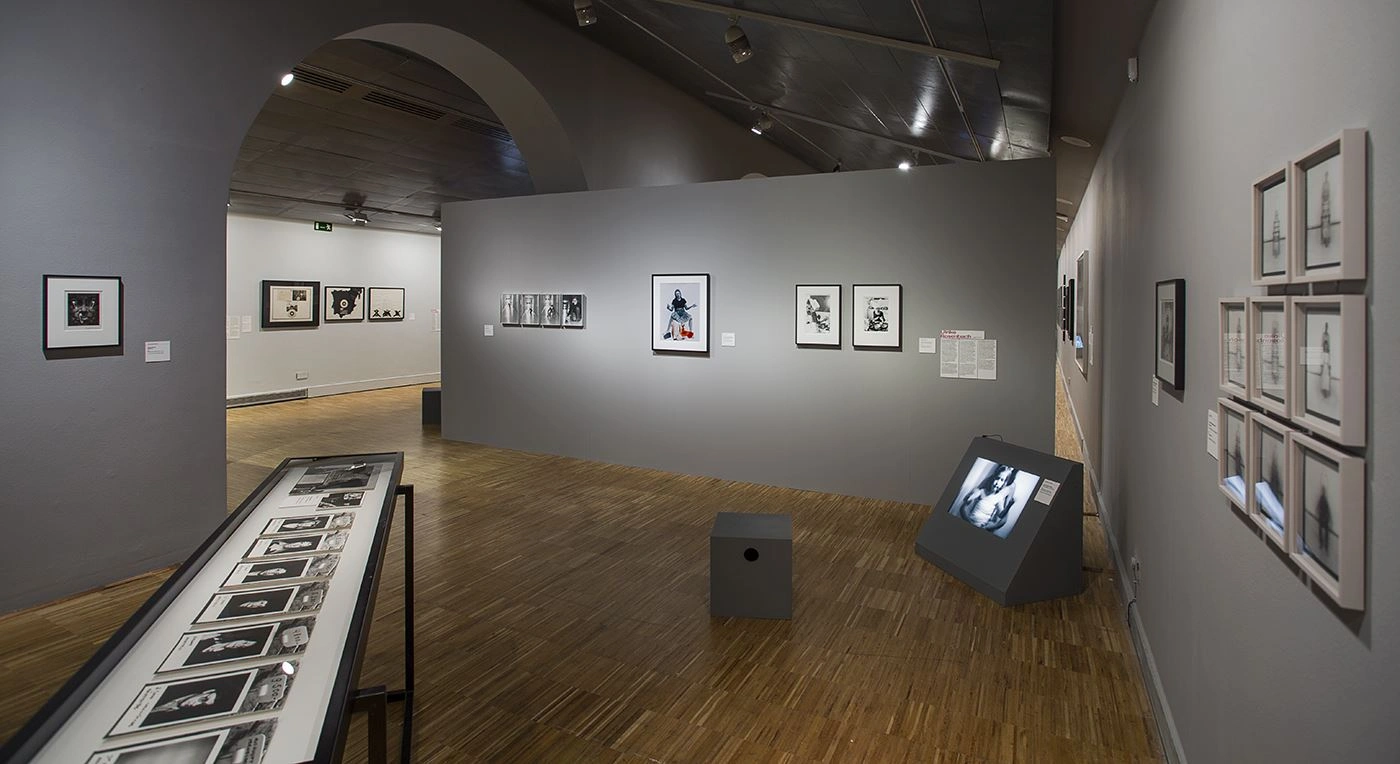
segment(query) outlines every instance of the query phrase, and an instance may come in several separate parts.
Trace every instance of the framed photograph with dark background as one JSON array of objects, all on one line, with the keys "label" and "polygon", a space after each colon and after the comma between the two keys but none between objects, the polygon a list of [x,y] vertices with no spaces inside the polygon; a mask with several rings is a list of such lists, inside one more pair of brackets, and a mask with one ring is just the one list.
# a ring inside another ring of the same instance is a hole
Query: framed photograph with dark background
[{"label": "framed photograph with dark background", "polygon": [[1252,413],[1246,406],[1226,398],[1218,398],[1217,405],[1218,431],[1217,435],[1218,485],[1223,494],[1242,512],[1249,513],[1249,467],[1251,463],[1250,439],[1248,435],[1248,422]]},{"label": "framed photograph with dark background", "polygon": [[1249,439],[1248,452],[1251,458],[1248,474],[1252,484],[1248,496],[1248,515],[1281,550],[1288,551],[1287,503],[1289,474],[1289,439],[1292,433],[1289,428],[1266,415],[1256,413],[1249,416]]},{"label": "framed photograph with dark background", "polygon": [[1293,269],[1292,282],[1365,279],[1367,274],[1366,257],[1367,221],[1367,131],[1363,129],[1348,129],[1294,163],[1294,203],[1297,216],[1294,226]]},{"label": "framed photograph with dark background", "polygon": [[265,329],[274,328],[313,328],[319,325],[320,297],[321,285],[319,281],[295,281],[263,280],[262,285],[262,308],[261,327]]},{"label": "framed photograph with dark background", "polygon": [[585,324],[586,299],[584,294],[578,293],[565,293],[560,296],[563,311],[562,326],[566,328],[582,328]]},{"label": "framed photograph with dark background", "polygon": [[325,308],[324,321],[329,322],[354,322],[363,321],[365,314],[364,303],[365,291],[364,287],[326,286],[324,292]]},{"label": "framed photograph with dark background", "polygon": [[1294,433],[1290,443],[1292,470],[1289,486],[1291,525],[1296,534],[1291,550],[1292,559],[1342,608],[1363,609],[1365,600],[1366,498],[1364,458],[1345,453],[1321,441],[1301,433]]},{"label": "framed photograph with dark background", "polygon": [[1347,446],[1365,446],[1367,437],[1366,408],[1367,395],[1366,298],[1362,295],[1328,295],[1291,298],[1292,374],[1291,419],[1299,426]]},{"label": "framed photograph with dark background", "polygon": [[54,275],[43,275],[43,307],[44,315],[43,344],[44,350],[91,348],[120,348],[123,340],[123,284],[120,277],[93,277]]},{"label": "framed photograph with dark background", "polygon": [[1184,390],[1185,374],[1185,310],[1184,295],[1185,283],[1182,278],[1156,282],[1156,324],[1154,338],[1156,360],[1155,373],[1158,379],[1179,391]]}]

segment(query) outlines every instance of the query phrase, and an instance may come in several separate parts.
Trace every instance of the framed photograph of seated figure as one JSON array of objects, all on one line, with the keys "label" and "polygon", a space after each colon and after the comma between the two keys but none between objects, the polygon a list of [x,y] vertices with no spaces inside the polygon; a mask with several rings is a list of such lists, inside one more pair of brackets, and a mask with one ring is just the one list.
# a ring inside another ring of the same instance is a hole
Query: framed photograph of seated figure
[{"label": "framed photograph of seated figure", "polygon": [[1222,392],[1247,400],[1249,393],[1249,358],[1253,343],[1249,342],[1247,333],[1248,319],[1248,297],[1223,298],[1219,301],[1218,354],[1219,386]]},{"label": "framed photograph of seated figure", "polygon": [[1294,433],[1290,439],[1291,475],[1288,489],[1292,534],[1291,558],[1342,608],[1363,610],[1365,594],[1365,542],[1366,526],[1365,497],[1365,459],[1346,453],[1302,433]]},{"label": "framed photograph of seated figure", "polygon": [[1291,417],[1295,424],[1344,445],[1365,446],[1367,437],[1366,416],[1366,298],[1361,295],[1329,295],[1291,298],[1292,375]]},{"label": "framed photograph of seated figure", "polygon": [[1250,489],[1247,493],[1247,514],[1282,551],[1287,551],[1289,527],[1287,513],[1289,470],[1289,439],[1292,433],[1288,427],[1263,414],[1254,413],[1248,419],[1248,476]]},{"label": "framed photograph of seated figure", "polygon": [[1218,461],[1218,487],[1231,503],[1242,512],[1249,513],[1249,470],[1251,452],[1250,447],[1251,440],[1248,434],[1249,419],[1252,413],[1246,406],[1226,398],[1219,398],[1217,402],[1218,432],[1216,457]]},{"label": "framed photograph of seated figure", "polygon": [[1247,324],[1250,344],[1249,400],[1264,409],[1285,418],[1290,416],[1290,386],[1289,297],[1258,297],[1249,299]]},{"label": "framed photograph of seated figure", "polygon": [[1367,131],[1363,129],[1348,129],[1292,164],[1294,220],[1291,277],[1292,282],[1366,279],[1367,199]]}]

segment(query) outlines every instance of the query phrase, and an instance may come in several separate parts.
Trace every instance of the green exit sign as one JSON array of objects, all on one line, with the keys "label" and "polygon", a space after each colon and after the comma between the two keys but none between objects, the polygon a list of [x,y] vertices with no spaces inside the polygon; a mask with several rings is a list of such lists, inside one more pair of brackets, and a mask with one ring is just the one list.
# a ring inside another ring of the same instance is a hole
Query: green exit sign
[{"label": "green exit sign", "polygon": [[333,230],[333,226],[331,222],[313,221],[314,230],[319,231],[329,232]]}]

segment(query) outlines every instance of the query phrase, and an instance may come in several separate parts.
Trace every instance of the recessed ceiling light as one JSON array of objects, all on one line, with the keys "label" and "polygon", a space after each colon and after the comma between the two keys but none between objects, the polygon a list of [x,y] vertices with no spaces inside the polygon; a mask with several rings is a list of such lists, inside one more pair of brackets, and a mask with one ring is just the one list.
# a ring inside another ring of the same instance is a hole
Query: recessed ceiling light
[{"label": "recessed ceiling light", "polygon": [[898,165],[898,169],[904,171],[908,171],[912,166],[911,160],[902,160]]},{"label": "recessed ceiling light", "polygon": [[280,82],[281,86],[288,86],[293,82],[295,77],[293,73],[288,72],[281,77]]},{"label": "recessed ceiling light", "polygon": [[726,30],[724,37],[725,42],[731,53],[732,60],[736,63],[741,63],[750,59],[753,54],[753,49],[743,29],[739,26],[737,17],[730,16],[730,25]]},{"label": "recessed ceiling light", "polygon": [[1075,136],[1063,135],[1060,138],[1064,143],[1081,148],[1089,148],[1092,144],[1086,140]]},{"label": "recessed ceiling light", "polygon": [[596,12],[593,6],[593,0],[575,0],[574,5],[578,26],[583,27],[593,25],[597,20]]}]

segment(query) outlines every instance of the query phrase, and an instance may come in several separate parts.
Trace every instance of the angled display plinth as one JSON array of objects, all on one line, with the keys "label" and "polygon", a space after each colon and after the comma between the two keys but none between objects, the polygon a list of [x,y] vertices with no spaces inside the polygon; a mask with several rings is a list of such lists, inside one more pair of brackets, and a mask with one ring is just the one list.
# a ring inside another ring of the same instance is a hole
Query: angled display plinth
[{"label": "angled display plinth", "polygon": [[974,438],[921,530],[915,545],[917,554],[1004,606],[1075,595],[1082,591],[1083,464],[994,439]]}]

